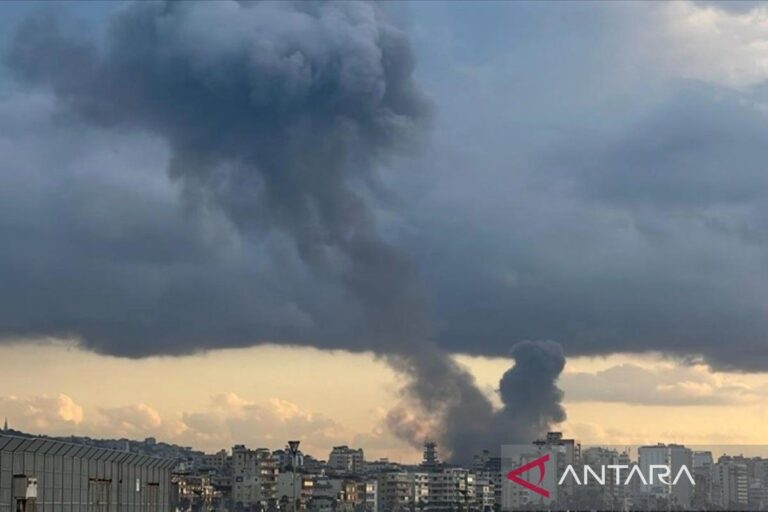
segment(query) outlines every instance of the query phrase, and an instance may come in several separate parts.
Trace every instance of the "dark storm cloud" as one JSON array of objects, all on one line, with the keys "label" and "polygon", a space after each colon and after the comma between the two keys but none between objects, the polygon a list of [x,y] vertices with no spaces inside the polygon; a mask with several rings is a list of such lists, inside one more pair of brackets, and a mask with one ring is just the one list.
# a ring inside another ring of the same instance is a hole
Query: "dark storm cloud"
[{"label": "dark storm cloud", "polygon": [[[266,4],[141,2],[125,6],[111,21],[104,47],[67,33],[51,14],[30,18],[20,27],[8,58],[9,66],[28,82],[50,87],[61,102],[90,124],[107,127],[126,127],[157,134],[171,146],[169,174],[181,183],[193,208],[211,204],[223,211],[239,231],[247,235],[274,227],[292,237],[302,261],[320,277],[343,283],[361,309],[366,329],[353,335],[391,343],[405,337],[424,337],[426,325],[409,263],[377,234],[371,212],[357,189],[375,180],[374,170],[394,151],[415,145],[426,122],[429,106],[412,81],[413,58],[405,34],[390,24],[369,4],[270,3]],[[237,321],[248,309],[215,306],[229,302],[214,297],[196,298],[195,288],[207,288],[206,275],[181,286],[173,310],[200,303],[202,314],[213,300],[208,316],[211,324],[223,323],[193,338],[211,338],[205,345],[216,344],[214,332],[227,325],[234,325],[227,343],[246,338],[256,342],[261,337]],[[106,351],[131,353],[132,322],[126,321],[117,335],[104,328],[91,336],[87,325],[72,328],[87,344],[97,337],[101,346],[115,335],[115,347]],[[174,351],[178,349],[164,344],[160,335],[156,351]],[[347,334],[340,343],[359,343]]]},{"label": "dark storm cloud", "polygon": [[[438,316],[443,320],[438,340],[450,349],[489,355],[502,355],[511,340],[540,338],[560,340],[568,354],[658,351],[686,358],[703,356],[714,367],[756,370],[767,368],[766,347],[768,288],[763,284],[768,260],[766,240],[768,213],[762,200],[768,185],[764,165],[768,157],[764,141],[768,131],[760,90],[746,96],[702,86],[686,85],[670,98],[649,107],[641,120],[619,130],[609,123],[601,134],[576,134],[550,145],[548,153],[531,157],[529,167],[513,174],[499,174],[497,183],[514,183],[516,188],[486,189],[482,204],[464,204],[476,224],[494,227],[468,235],[459,247],[437,237],[423,241],[425,251],[446,254],[442,264],[423,268],[435,285]],[[464,220],[450,220],[446,231],[468,233]],[[423,232],[434,233],[431,216],[424,216]],[[473,266],[478,254],[485,254],[483,266]],[[466,339],[480,339],[482,343],[467,345]]]},{"label": "dark storm cloud", "polygon": [[768,175],[764,172],[768,151],[763,142],[768,128],[768,119],[753,101],[745,104],[743,96],[691,85],[681,94],[666,102],[627,132],[606,141],[592,142],[583,139],[561,153],[551,164],[560,169],[566,178],[571,177],[582,194],[608,203],[636,209],[644,207],[676,211],[755,203],[768,186]]},{"label": "dark storm cloud", "polygon": [[[230,346],[250,343],[254,336],[268,340],[289,334],[298,340],[308,340],[315,314],[323,314],[290,293],[292,287],[304,285],[329,303],[338,302],[333,291],[313,286],[289,246],[278,239],[250,243],[239,239],[225,220],[212,214],[189,214],[176,198],[177,191],[162,180],[168,155],[160,142],[144,137],[106,134],[69,123],[51,126],[30,112],[38,106],[24,105],[27,129],[3,136],[3,151],[14,155],[8,166],[14,171],[0,175],[0,235],[8,242],[0,253],[1,291],[0,330],[7,339],[22,336],[70,336],[84,339],[88,346],[101,352],[128,356],[188,352],[208,347],[225,332]],[[282,261],[280,269],[249,252],[271,254]],[[0,108],[9,119],[17,105],[4,104]],[[40,152],[40,137],[45,138],[45,151]],[[38,107],[47,115],[47,101]],[[56,158],[44,155],[50,151]]]},{"label": "dark storm cloud", "polygon": [[[604,27],[619,26],[628,15],[650,22],[653,9],[567,5],[556,7],[574,19],[591,19],[588,29],[551,16],[553,6],[507,6],[472,10],[471,21],[483,26],[508,10],[514,15],[508,32],[473,32],[461,52],[444,52],[433,31],[422,48],[440,109],[434,148],[393,180],[404,203],[385,239],[376,229],[369,187],[377,188],[375,169],[420,137],[429,109],[412,82],[413,59],[406,36],[367,4],[171,4],[142,3],[119,9],[100,45],[74,36],[46,17],[31,19],[19,31],[8,62],[25,80],[52,88],[58,98],[58,121],[116,128],[134,153],[143,150],[128,134],[148,130],[171,148],[151,162],[157,174],[165,164],[184,193],[187,216],[165,197],[149,202],[137,181],[126,195],[123,177],[138,174],[132,169],[109,170],[126,155],[110,158],[96,182],[77,178],[78,156],[61,157],[89,145],[80,138],[29,151],[16,139],[29,132],[7,120],[5,153],[18,171],[5,175],[4,238],[13,242],[6,251],[3,331],[9,336],[71,333],[101,351],[137,355],[278,340],[363,351],[372,343],[425,337],[430,332],[422,292],[435,302],[436,344],[451,351],[504,356],[514,340],[557,339],[569,355],[655,350],[687,357],[704,356],[714,366],[765,369],[766,241],[765,95],[761,86],[741,91],[671,80],[647,63],[627,77],[621,66],[623,39]],[[29,178],[35,165],[61,177],[60,193]],[[211,221],[236,228],[222,241],[207,240]],[[543,25],[545,45],[529,43],[530,26]],[[616,52],[596,61],[590,47],[617,47]],[[532,45],[509,55],[488,49],[512,47],[519,41]],[[460,22],[439,17],[418,19],[448,27]],[[51,172],[42,155],[63,163]],[[472,74],[461,70],[471,57]],[[74,110],[77,121],[61,118]]]}]

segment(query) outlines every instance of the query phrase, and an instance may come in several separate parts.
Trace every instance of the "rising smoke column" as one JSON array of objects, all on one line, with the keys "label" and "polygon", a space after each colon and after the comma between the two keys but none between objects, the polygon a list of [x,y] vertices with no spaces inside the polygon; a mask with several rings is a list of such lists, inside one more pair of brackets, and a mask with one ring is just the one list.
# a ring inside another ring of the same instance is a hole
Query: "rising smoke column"
[{"label": "rising smoke column", "polygon": [[[430,105],[412,79],[414,60],[407,37],[373,5],[363,3],[246,3],[222,2],[140,2],[124,5],[112,19],[103,45],[65,33],[50,14],[29,19],[19,30],[7,62],[26,82],[50,87],[62,104],[93,125],[151,132],[165,139],[172,152],[168,173],[180,183],[191,205],[203,208],[213,206],[223,211],[243,236],[273,229],[290,235],[304,263],[320,277],[341,284],[354,299],[365,322],[365,332],[351,333],[349,344],[373,350],[408,377],[406,392],[415,406],[441,418],[441,439],[457,458],[465,458],[464,449],[492,445],[499,416],[468,374],[431,342],[428,316],[416,274],[406,258],[383,240],[377,231],[373,214],[359,190],[374,181],[376,168],[420,139],[429,120]],[[525,432],[541,428],[544,417],[508,411],[506,418]],[[519,366],[539,359],[520,356]],[[84,331],[79,333],[86,345],[92,342]],[[529,375],[519,368],[513,377]]]},{"label": "rising smoke column", "polygon": [[[563,395],[556,382],[565,365],[565,358],[560,344],[549,341],[524,341],[513,345],[509,356],[516,362],[501,378],[498,391],[503,408],[496,410],[475,384],[472,376],[451,361],[454,366],[453,371],[433,371],[435,381],[425,382],[428,371],[419,372],[418,377],[406,390],[406,404],[409,397],[417,397],[426,416],[410,415],[405,407],[398,407],[389,413],[388,422],[393,431],[416,446],[420,445],[425,434],[434,436],[449,450],[451,462],[470,463],[474,455],[485,449],[497,452],[502,444],[527,443],[542,436],[551,424],[565,421],[566,415],[561,403]],[[437,415],[438,421],[431,421],[429,414]],[[441,379],[440,375],[451,375],[451,380]],[[440,367],[444,362],[436,362]]]},{"label": "rising smoke column", "polygon": [[467,463],[483,449],[498,450],[502,444],[527,443],[542,436],[551,424],[565,421],[566,415],[561,403],[564,394],[555,384],[566,363],[561,345],[550,341],[524,341],[514,344],[509,354],[516,364],[504,373],[499,383],[499,395],[503,405],[501,409],[489,412],[488,407],[477,404],[469,408],[465,404],[449,409],[441,438],[451,449],[453,460]]}]

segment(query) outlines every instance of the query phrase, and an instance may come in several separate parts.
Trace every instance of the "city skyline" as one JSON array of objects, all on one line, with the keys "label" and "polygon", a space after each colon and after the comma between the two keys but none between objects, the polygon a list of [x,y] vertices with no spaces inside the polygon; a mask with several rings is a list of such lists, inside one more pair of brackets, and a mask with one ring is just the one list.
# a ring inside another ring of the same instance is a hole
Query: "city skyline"
[{"label": "city skyline", "polygon": [[768,4],[684,1],[667,3],[544,2],[221,2],[2,2],[0,8],[0,414],[14,428],[44,434],[157,439],[207,449],[238,444],[264,446],[290,438],[319,453],[337,445],[364,446],[371,455],[413,462],[425,437],[439,441],[449,462],[466,464],[481,448],[526,441],[554,429],[590,444],[638,444],[660,440],[690,444],[761,444],[768,441],[768,210],[765,206],[768,121]]},{"label": "city skyline", "polygon": [[[502,446],[500,454],[488,449],[474,455],[472,464],[459,465],[443,462],[437,443],[425,439],[421,461],[404,465],[387,459],[373,460],[362,449],[345,445],[333,446],[325,460],[305,452],[299,440],[288,441],[283,449],[255,448],[240,444],[208,454],[186,447],[165,444],[151,437],[141,441],[80,438],[41,439],[5,428],[0,433],[0,465],[13,465],[17,474],[12,477],[14,501],[24,509],[29,504],[60,506],[62,498],[71,506],[149,507],[162,511],[171,508],[178,511],[251,510],[262,511],[343,509],[352,512],[430,511],[437,512],[461,511],[484,512],[545,509],[638,510],[698,509],[717,510],[767,510],[768,444],[758,453],[746,454],[737,446],[720,446],[720,453],[706,447],[661,442],[633,447],[587,446],[556,431],[526,444]],[[10,473],[5,472],[0,487],[7,499],[11,489]],[[113,478],[129,472],[137,479],[119,479],[115,487]],[[89,475],[89,485],[68,476]],[[51,468],[60,468],[55,479]]]}]

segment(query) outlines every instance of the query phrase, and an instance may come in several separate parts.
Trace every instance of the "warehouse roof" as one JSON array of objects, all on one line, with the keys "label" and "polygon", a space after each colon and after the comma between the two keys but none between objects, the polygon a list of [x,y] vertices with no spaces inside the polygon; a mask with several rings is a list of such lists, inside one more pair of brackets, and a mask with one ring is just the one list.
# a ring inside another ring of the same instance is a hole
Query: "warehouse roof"
[{"label": "warehouse roof", "polygon": [[58,455],[66,457],[94,459],[109,462],[115,462],[121,464],[128,464],[168,469],[177,464],[174,460],[128,452],[66,442],[47,438],[25,437],[16,436],[0,433],[0,451],[34,453],[50,455]]}]

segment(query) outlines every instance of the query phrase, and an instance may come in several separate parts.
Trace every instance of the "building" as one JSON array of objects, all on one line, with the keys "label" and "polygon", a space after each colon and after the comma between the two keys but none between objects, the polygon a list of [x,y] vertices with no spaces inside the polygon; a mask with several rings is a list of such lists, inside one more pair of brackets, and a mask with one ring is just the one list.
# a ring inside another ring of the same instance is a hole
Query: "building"
[{"label": "building", "polygon": [[438,457],[437,446],[436,442],[427,439],[424,443],[423,460],[420,467],[425,471],[428,472],[436,471],[440,467],[440,462]]},{"label": "building", "polygon": [[416,510],[425,510],[429,502],[429,474],[424,472],[410,472],[411,502]]},{"label": "building", "polygon": [[747,462],[741,457],[721,456],[718,460],[713,469],[713,486],[716,491],[716,504],[721,507],[734,510],[743,509],[747,507],[749,500],[749,490],[748,467]]},{"label": "building", "polygon": [[692,501],[692,509],[703,509],[709,506],[715,502],[714,496],[713,473],[714,463],[711,451],[693,451],[693,474],[696,485],[693,492]]},{"label": "building", "polygon": [[[501,472],[502,461],[500,456],[492,456],[489,450],[483,450],[481,453],[474,456],[473,469],[476,475],[478,491],[476,491],[479,509],[481,510],[486,500],[485,493],[485,488],[486,482],[490,485],[493,493],[492,499],[494,504],[501,504],[502,500],[502,492],[504,477]],[[479,489],[482,485],[483,489]]]},{"label": "building", "polygon": [[360,474],[364,469],[364,453],[362,449],[353,449],[345,445],[333,447],[329,455],[327,466],[329,471],[338,474]]},{"label": "building", "polygon": [[44,511],[128,512],[132,511],[153,512],[170,512],[172,497],[171,470],[175,461],[123,451],[112,450],[40,438],[27,438],[0,434],[0,512],[13,512],[38,508]]},{"label": "building", "polygon": [[[545,438],[534,441],[533,444],[541,451],[549,451],[555,454],[557,470],[555,474],[562,475],[568,465],[577,466],[581,464],[581,445],[577,440],[564,438],[562,432],[548,432]],[[572,480],[568,480],[563,486],[557,486],[552,496],[554,501],[560,500],[564,503],[571,499],[576,491],[575,484]]]},{"label": "building", "polygon": [[475,507],[476,495],[475,474],[468,470],[463,468],[446,468],[429,474],[429,481],[428,504],[426,510],[437,512],[467,510]]},{"label": "building", "polygon": [[380,473],[377,480],[378,498],[378,510],[382,512],[395,512],[399,511],[410,510],[411,498],[413,494],[411,488],[412,482],[408,472],[401,471],[395,472],[390,472]]},{"label": "building", "polygon": [[340,490],[334,481],[324,475],[314,477],[312,492],[309,507],[310,512],[330,512],[335,508],[338,495]]},{"label": "building", "polygon": [[563,469],[566,465],[578,465],[581,461],[581,445],[577,440],[563,438],[562,432],[548,432],[545,439],[536,440],[533,444],[543,449],[553,449],[562,454],[560,460],[563,467],[557,470]]},{"label": "building", "polygon": [[330,477],[322,475],[314,477],[314,483],[308,509],[313,512],[329,511],[338,512],[377,512],[377,486],[375,481],[360,480],[356,477]]},{"label": "building", "polygon": [[176,487],[176,497],[174,504],[177,511],[191,511],[191,510],[204,512],[222,510],[224,506],[223,492],[215,489],[208,477],[197,475],[173,475],[172,480]]},{"label": "building", "polygon": [[497,484],[499,477],[498,473],[494,473],[485,471],[480,471],[475,473],[475,505],[477,510],[481,512],[493,511],[496,501],[496,490],[498,486],[500,493],[500,485]]},{"label": "building", "polygon": [[368,479],[360,483],[360,493],[363,497],[363,501],[362,512],[378,512],[378,481],[375,479]]},{"label": "building", "polygon": [[314,476],[307,474],[289,472],[279,473],[277,480],[277,497],[281,505],[281,510],[293,510],[294,499],[298,501],[298,509],[305,508],[312,498],[314,483]]},{"label": "building", "polygon": [[642,446],[638,448],[638,465],[642,474],[651,475],[651,466],[666,466],[670,468],[671,477],[667,480],[671,481],[667,485],[658,478],[653,481],[641,485],[640,490],[643,496],[654,501],[658,506],[667,506],[675,508],[689,508],[692,502],[694,491],[694,487],[688,479],[684,478],[679,479],[676,484],[672,485],[673,480],[679,473],[684,465],[690,472],[693,467],[693,452],[684,446],[675,444],[659,444],[651,446]]},{"label": "building", "polygon": [[255,505],[259,505],[266,508],[275,506],[277,498],[277,478],[279,470],[277,461],[273,458],[270,450],[263,448],[252,450],[247,448],[243,445],[235,445],[232,450],[232,500],[236,509],[249,508]]},{"label": "building", "polygon": [[342,479],[339,483],[339,491],[336,500],[335,508],[336,512],[355,512],[358,508],[362,506],[365,500],[365,487],[360,485],[358,481],[351,479]]},{"label": "building", "polygon": [[[577,489],[580,499],[579,508],[596,508],[602,510],[626,510],[630,508],[630,497],[626,486],[622,482],[617,483],[615,478],[609,474],[602,485],[595,479],[591,479],[581,487]],[[605,466],[619,466],[630,467],[630,462],[629,454],[625,451],[620,452],[616,450],[602,447],[591,447],[582,451],[582,464],[590,467],[599,475],[603,474]]]},{"label": "building", "polygon": [[216,453],[208,455],[208,454],[202,456],[201,461],[199,465],[200,469],[209,471],[212,470],[222,474],[229,462],[229,457],[225,449],[223,449]]}]

